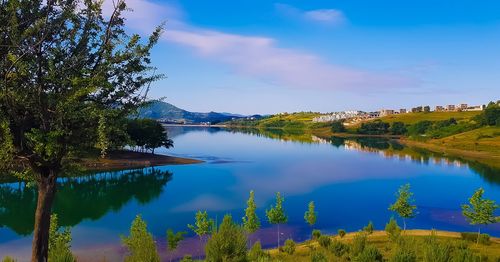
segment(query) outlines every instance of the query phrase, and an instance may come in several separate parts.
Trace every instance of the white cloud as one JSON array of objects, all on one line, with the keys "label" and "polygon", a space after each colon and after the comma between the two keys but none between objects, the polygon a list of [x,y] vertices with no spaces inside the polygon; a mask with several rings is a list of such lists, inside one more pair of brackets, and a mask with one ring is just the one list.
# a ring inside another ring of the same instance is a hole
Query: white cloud
[{"label": "white cloud", "polygon": [[[395,74],[376,72],[333,64],[312,53],[294,49],[280,47],[275,39],[269,37],[251,36],[222,32],[189,25],[184,22],[183,13],[175,7],[165,4],[161,5],[144,0],[127,0],[128,6],[134,9],[134,13],[126,12],[127,25],[134,29],[146,32],[151,32],[155,26],[163,21],[167,21],[167,28],[163,40],[188,48],[203,58],[230,66],[236,73],[257,79],[283,87],[299,88],[344,90],[357,89],[369,90],[373,88],[386,88],[407,87],[416,84],[412,79]],[[312,19],[328,20],[340,15],[329,11],[311,11],[308,16]],[[284,9],[288,8],[290,12],[294,11],[293,7],[281,5]]]},{"label": "white cloud", "polygon": [[286,4],[276,3],[275,7],[279,12],[287,16],[307,21],[319,22],[320,23],[332,25],[339,25],[344,24],[347,20],[345,16],[341,10],[333,9],[321,9],[311,10],[305,11]]},{"label": "white cloud", "polygon": [[328,23],[335,24],[343,24],[346,20],[344,15],[340,10],[332,9],[319,9],[317,10],[313,10],[305,12],[304,15],[307,19]]}]

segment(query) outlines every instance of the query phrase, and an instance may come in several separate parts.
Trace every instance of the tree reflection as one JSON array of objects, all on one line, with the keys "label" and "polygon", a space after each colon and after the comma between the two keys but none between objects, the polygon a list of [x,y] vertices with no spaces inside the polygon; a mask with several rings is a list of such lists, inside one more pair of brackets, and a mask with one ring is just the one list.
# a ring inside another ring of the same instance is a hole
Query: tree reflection
[{"label": "tree reflection", "polygon": [[[74,226],[86,219],[97,220],[112,210],[117,212],[127,203],[133,199],[142,204],[148,203],[159,196],[163,192],[165,184],[172,179],[172,173],[153,168],[146,169],[111,172],[76,178],[61,178],[58,182],[58,190],[52,211],[58,214],[61,226]],[[37,195],[37,189],[27,186],[23,183],[0,185],[0,226],[9,228],[21,235],[27,235],[32,234]]]}]

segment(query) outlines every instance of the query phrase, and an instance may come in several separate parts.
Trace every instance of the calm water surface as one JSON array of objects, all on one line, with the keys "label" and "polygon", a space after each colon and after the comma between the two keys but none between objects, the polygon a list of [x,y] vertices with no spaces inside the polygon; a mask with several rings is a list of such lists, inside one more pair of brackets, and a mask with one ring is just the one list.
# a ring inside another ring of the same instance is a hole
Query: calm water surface
[{"label": "calm water surface", "polygon": [[[165,233],[168,228],[187,231],[187,223],[193,223],[196,210],[205,210],[220,221],[224,214],[229,213],[240,222],[249,190],[254,190],[263,228],[252,237],[261,240],[268,247],[276,245],[276,230],[265,222],[265,209],[272,203],[275,192],[280,191],[285,197],[285,208],[290,220],[283,230],[283,239],[290,238],[300,241],[308,238],[311,230],[302,219],[308,202],[314,200],[319,214],[316,228],[325,233],[334,233],[341,228],[351,231],[360,229],[371,220],[377,229],[382,229],[392,214],[386,209],[394,199],[394,193],[401,184],[411,183],[418,207],[418,216],[407,223],[410,228],[470,231],[476,229],[467,225],[461,214],[460,207],[478,187],[484,187],[487,197],[500,202],[500,173],[494,169],[473,163],[463,162],[404,147],[394,142],[380,139],[322,139],[306,134],[286,134],[281,132],[231,131],[214,128],[190,128],[170,127],[170,133],[175,143],[175,149],[158,149],[160,153],[206,160],[204,164],[160,167],[99,174],[92,176],[60,180],[54,212],[59,214],[60,224],[73,227],[73,249],[82,261],[92,261],[105,258],[109,261],[120,261],[124,253],[119,236],[127,233],[131,222],[138,213],[147,221],[149,230],[156,236],[163,260],[180,256],[184,253],[199,254],[198,241],[191,232],[176,254],[165,253]],[[26,261],[30,253],[34,211],[36,204],[36,190],[21,183],[5,183],[0,185],[0,256],[12,255]],[[500,236],[500,224],[482,229],[492,235]]]}]

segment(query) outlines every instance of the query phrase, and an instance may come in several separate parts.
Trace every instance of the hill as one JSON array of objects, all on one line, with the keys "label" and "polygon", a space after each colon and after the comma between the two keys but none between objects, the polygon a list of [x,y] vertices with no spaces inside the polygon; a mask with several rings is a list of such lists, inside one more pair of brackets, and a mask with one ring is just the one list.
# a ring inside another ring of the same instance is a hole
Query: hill
[{"label": "hill", "polygon": [[483,111],[472,111],[468,112],[435,112],[423,113],[425,112],[417,113],[410,113],[386,116],[379,119],[385,122],[391,123],[396,122],[402,122],[406,124],[414,124],[420,121],[425,121],[423,120],[432,121],[440,121],[447,120],[451,118],[455,118],[457,120],[468,120],[480,114]]},{"label": "hill", "polygon": [[154,101],[149,105],[139,110],[139,117],[144,118],[148,118],[160,120],[163,122],[172,123],[199,124],[198,123],[210,122],[211,124],[215,124],[232,120],[237,119],[253,117],[258,118],[261,116],[244,116],[236,114],[228,113],[224,113],[210,112],[206,113],[192,112],[179,108],[169,103],[161,101]]}]

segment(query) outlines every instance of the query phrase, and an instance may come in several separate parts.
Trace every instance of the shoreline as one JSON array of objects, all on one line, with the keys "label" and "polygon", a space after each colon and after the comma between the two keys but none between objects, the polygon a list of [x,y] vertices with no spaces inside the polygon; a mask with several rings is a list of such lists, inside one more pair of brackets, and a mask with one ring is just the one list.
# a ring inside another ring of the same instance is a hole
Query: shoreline
[{"label": "shoreline", "polygon": [[204,161],[195,159],[178,157],[157,154],[136,152],[132,151],[115,151],[110,153],[106,158],[85,158],[80,160],[80,163],[85,170],[86,171],[106,171],[141,168],[158,166],[175,165],[182,165],[203,163]]}]

